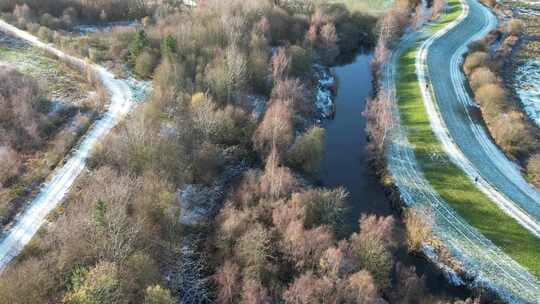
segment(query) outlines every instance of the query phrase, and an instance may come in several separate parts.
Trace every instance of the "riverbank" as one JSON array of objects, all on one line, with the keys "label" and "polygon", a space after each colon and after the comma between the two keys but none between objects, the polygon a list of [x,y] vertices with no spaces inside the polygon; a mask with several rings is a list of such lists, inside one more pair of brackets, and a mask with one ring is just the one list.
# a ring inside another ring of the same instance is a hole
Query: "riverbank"
[{"label": "riverbank", "polygon": [[[344,220],[347,226],[346,231],[353,232],[358,230],[358,220],[362,214],[375,214],[379,216],[386,216],[391,215],[399,217],[399,207],[395,206],[391,197],[387,196],[387,192],[375,173],[367,147],[368,143],[366,129],[367,118],[363,114],[367,100],[373,95],[371,65],[372,55],[360,53],[350,62],[333,68],[337,78],[336,114],[333,119],[325,121],[322,125],[326,131],[325,156],[322,163],[320,178],[323,186],[333,188],[343,186],[348,192],[348,210]],[[424,277],[427,293],[432,296],[443,298],[457,298],[464,299],[471,296],[472,292],[463,287],[452,285],[447,279],[444,273],[428,259],[408,252],[403,244],[395,254],[396,261],[408,267],[414,267],[418,275]],[[405,229],[399,220],[398,238],[404,238]]]}]

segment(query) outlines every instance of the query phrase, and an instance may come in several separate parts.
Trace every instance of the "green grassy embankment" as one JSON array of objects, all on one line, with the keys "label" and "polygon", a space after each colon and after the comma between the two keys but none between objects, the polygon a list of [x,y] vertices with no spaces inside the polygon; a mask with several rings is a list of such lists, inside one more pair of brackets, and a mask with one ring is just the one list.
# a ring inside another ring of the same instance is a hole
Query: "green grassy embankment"
[{"label": "green grassy embankment", "polygon": [[[415,69],[415,60],[418,44],[408,50],[401,56],[399,70],[400,74],[397,85],[397,93],[399,100],[399,107],[402,125],[406,128],[409,141],[412,145],[417,159],[421,166],[426,178],[443,199],[453,208],[469,223],[515,260],[535,275],[540,278],[540,240],[533,235],[516,221],[501,210],[481,192],[476,187],[462,171],[450,161],[432,130],[425,110]],[[458,0],[451,0],[452,9],[440,22],[427,30],[434,32],[440,29],[457,18],[462,10]]]}]

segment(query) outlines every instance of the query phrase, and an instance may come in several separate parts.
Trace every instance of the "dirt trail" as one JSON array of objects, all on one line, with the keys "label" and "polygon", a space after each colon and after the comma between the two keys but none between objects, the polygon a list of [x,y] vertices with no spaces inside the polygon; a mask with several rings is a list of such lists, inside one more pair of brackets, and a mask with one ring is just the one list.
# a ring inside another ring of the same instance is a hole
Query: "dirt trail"
[{"label": "dirt trail", "polygon": [[99,65],[91,64],[67,54],[56,48],[52,45],[41,42],[38,38],[5,22],[0,19],[0,31],[7,33],[25,41],[56,56],[61,60],[78,67],[82,70],[89,69],[96,73],[104,87],[108,90],[110,97],[110,103],[106,113],[94,123],[75,148],[71,151],[64,164],[55,169],[50,178],[42,187],[38,194],[29,204],[25,211],[15,219],[15,224],[8,230],[4,232],[0,245],[0,270],[4,269],[11,260],[18,255],[39,229],[50,212],[58,206],[76,179],[83,171],[91,151],[131,109],[135,100],[128,81],[115,79],[114,75]]}]

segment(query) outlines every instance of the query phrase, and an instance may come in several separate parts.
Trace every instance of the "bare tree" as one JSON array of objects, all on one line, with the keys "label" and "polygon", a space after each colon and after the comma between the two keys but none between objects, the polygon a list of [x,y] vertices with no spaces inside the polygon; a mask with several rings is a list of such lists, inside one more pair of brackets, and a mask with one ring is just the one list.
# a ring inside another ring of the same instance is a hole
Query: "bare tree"
[{"label": "bare tree", "polygon": [[18,175],[20,168],[22,164],[21,160],[17,152],[9,146],[0,146],[0,190],[4,183],[14,176]]},{"label": "bare tree", "polygon": [[368,121],[366,126],[370,141],[369,148],[373,157],[380,160],[382,159],[389,132],[393,125],[393,116],[391,110],[392,105],[389,94],[384,91],[380,91],[375,99],[368,100],[364,114]]},{"label": "bare tree", "polygon": [[432,9],[431,19],[435,19],[443,12],[446,7],[447,4],[446,0],[434,0],[432,6],[431,11]]},{"label": "bare tree", "polygon": [[234,303],[236,296],[237,298],[238,287],[240,283],[240,271],[239,266],[230,260],[226,260],[214,276],[214,279],[218,285],[218,290],[217,301],[223,304]]},{"label": "bare tree", "polygon": [[260,180],[261,191],[271,197],[277,199],[292,193],[294,189],[298,187],[298,182],[291,172],[289,168],[280,165],[280,156],[274,148],[266,160],[265,170]]},{"label": "bare tree", "polygon": [[373,278],[369,272],[364,270],[362,270],[354,274],[349,277],[343,284],[340,291],[340,297],[344,304],[372,304],[377,303],[378,297],[378,291]]},{"label": "bare tree", "polygon": [[272,65],[272,75],[275,82],[277,82],[284,79],[287,75],[290,63],[290,59],[287,54],[285,47],[279,47],[271,59]]},{"label": "bare tree", "polygon": [[244,304],[270,304],[271,302],[267,289],[258,281],[251,279],[249,279],[244,281],[243,285],[241,303]]},{"label": "bare tree", "polygon": [[313,272],[309,271],[295,280],[284,293],[283,296],[285,303],[292,304],[328,303],[334,303],[336,300],[336,291],[335,284],[327,277],[318,278]]},{"label": "bare tree", "polygon": [[294,135],[294,131],[292,119],[292,109],[288,107],[286,102],[281,100],[273,100],[265,114],[263,119],[256,131],[253,138],[255,148],[264,155],[268,155],[274,148],[282,156],[292,143]]},{"label": "bare tree", "polygon": [[335,26],[332,22],[324,25],[321,29],[320,34],[321,44],[322,42],[321,48],[322,56],[324,61],[328,64],[332,64],[338,56],[339,56],[340,52],[338,44],[338,38]]}]

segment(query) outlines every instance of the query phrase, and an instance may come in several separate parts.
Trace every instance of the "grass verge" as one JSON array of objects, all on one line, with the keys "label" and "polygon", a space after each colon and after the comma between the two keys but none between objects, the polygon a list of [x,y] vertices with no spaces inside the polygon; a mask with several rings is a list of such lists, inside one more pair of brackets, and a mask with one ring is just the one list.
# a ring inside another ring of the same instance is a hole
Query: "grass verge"
[{"label": "grass verge", "polygon": [[[401,123],[407,130],[407,135],[426,178],[443,199],[469,223],[516,261],[526,268],[538,278],[540,278],[540,240],[530,233],[516,221],[501,210],[481,192],[476,187],[462,171],[450,161],[432,130],[429,121],[422,99],[415,68],[415,63],[417,47],[415,46],[406,51],[400,58],[400,74],[397,85],[398,104],[400,112]],[[433,26],[429,31],[436,31],[454,20],[461,13],[459,1],[450,1],[452,8],[439,24]]]}]

